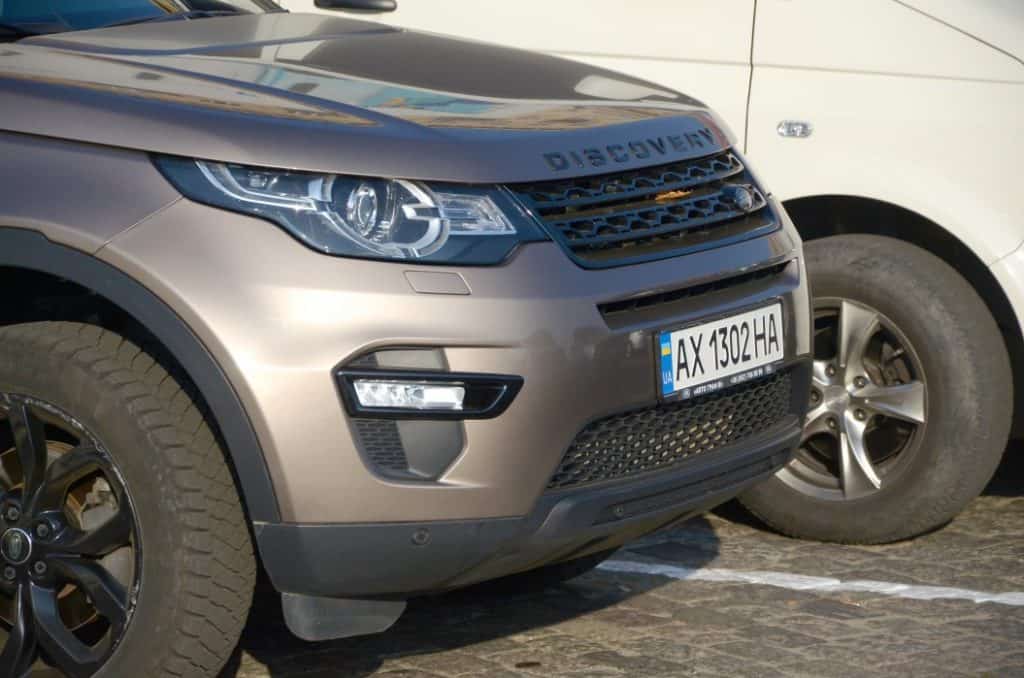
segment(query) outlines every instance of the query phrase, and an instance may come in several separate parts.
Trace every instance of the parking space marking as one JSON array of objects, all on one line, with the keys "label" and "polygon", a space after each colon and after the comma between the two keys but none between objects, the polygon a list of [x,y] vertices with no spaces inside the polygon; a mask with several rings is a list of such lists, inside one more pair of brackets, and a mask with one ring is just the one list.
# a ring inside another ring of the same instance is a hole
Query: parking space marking
[{"label": "parking space marking", "polygon": [[599,564],[599,569],[611,572],[663,576],[679,580],[739,583],[771,586],[801,591],[840,592],[864,592],[920,600],[947,599],[962,599],[980,603],[988,602],[1013,606],[1024,606],[1024,592],[993,593],[952,587],[910,585],[897,583],[866,580],[843,581],[835,578],[812,576],[766,571],[748,571],[712,568],[692,568],[654,563],[615,559]]}]

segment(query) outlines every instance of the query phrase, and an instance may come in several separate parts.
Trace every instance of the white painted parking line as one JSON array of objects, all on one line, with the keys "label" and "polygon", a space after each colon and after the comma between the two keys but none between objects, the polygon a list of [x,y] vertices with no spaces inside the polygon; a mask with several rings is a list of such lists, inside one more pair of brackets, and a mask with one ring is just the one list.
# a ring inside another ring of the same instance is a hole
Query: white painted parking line
[{"label": "white painted parking line", "polygon": [[662,576],[682,580],[741,583],[771,586],[801,591],[840,592],[864,592],[920,600],[949,599],[962,599],[980,603],[988,602],[1013,606],[1024,606],[1024,592],[994,593],[951,587],[913,585],[867,580],[844,581],[833,578],[801,575],[767,571],[748,571],[712,568],[690,568],[663,564],[614,559],[602,563],[598,569],[613,572]]}]

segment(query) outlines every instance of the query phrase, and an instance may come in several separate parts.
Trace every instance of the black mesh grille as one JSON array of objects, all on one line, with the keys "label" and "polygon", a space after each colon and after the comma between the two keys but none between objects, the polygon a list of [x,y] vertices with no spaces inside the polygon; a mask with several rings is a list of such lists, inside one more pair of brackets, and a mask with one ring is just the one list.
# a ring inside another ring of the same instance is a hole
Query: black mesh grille
[{"label": "black mesh grille", "polygon": [[355,419],[354,421],[363,451],[370,460],[379,468],[397,471],[408,471],[408,464],[396,422],[391,420],[381,419]]},{"label": "black mesh grille", "polygon": [[551,232],[581,264],[591,267],[611,266],[670,256],[746,239],[774,230],[777,226],[766,207],[766,199],[735,153],[725,152],[717,155],[621,173],[510,186],[520,199],[539,216]]},{"label": "black mesh grille", "polygon": [[785,371],[762,380],[733,387],[708,395],[681,402],[665,404],[612,416],[589,424],[575,439],[548,485],[548,489],[559,489],[583,484],[610,480],[676,465],[693,457],[705,454],[765,431],[783,420],[791,412],[791,376]]}]

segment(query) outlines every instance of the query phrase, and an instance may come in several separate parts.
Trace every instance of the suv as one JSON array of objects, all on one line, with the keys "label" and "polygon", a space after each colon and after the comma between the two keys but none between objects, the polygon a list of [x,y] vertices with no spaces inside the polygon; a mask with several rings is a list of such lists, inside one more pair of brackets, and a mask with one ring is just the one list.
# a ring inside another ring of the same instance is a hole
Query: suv
[{"label": "suv", "polygon": [[[792,536],[840,542],[877,543],[908,538],[946,523],[983,489],[1000,462],[1013,423],[1024,431],[1024,210],[1020,207],[1017,158],[1024,155],[1024,3],[1003,0],[520,0],[493,4],[477,0],[399,0],[396,12],[368,15],[365,10],[395,10],[395,0],[315,0],[319,7],[363,10],[362,16],[380,16],[390,24],[459,35],[565,56],[684,91],[712,105],[739,134],[741,147],[772,180],[772,185],[806,243],[807,265],[814,298],[816,377],[803,441],[790,466],[740,499],[762,519]],[[281,0],[290,9],[313,8],[314,0]]]},{"label": "suv", "polygon": [[213,675],[230,655],[246,617],[259,563],[282,596],[285,621],[299,637],[316,640],[382,631],[401,614],[407,597],[529,571],[549,580],[565,579],[596,565],[623,543],[723,501],[783,467],[799,440],[811,380],[810,311],[799,237],[711,110],[683,95],[576,62],[338,18],[284,13],[267,0],[49,0],[3,0],[0,59],[0,284],[5,300],[0,307],[0,617],[11,630],[0,655],[0,674],[16,677],[47,664],[71,676]]}]

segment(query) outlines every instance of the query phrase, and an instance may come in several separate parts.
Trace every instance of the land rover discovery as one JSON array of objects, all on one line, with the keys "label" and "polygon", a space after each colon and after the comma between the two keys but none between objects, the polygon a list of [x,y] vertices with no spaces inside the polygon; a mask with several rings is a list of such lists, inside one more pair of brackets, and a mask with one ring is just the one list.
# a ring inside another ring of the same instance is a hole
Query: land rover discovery
[{"label": "land rover discovery", "polygon": [[692,98],[600,69],[544,56],[340,18],[284,13],[268,0],[1,0],[0,13],[0,571],[1,675],[49,672],[71,676],[213,676],[239,641],[259,567],[281,595],[285,621],[298,636],[315,640],[382,631],[400,615],[408,597],[530,571],[554,581],[581,573],[626,542],[724,501],[784,466],[800,439],[811,378],[809,305],[799,238],[779,205],[750,168],[717,116]]}]

